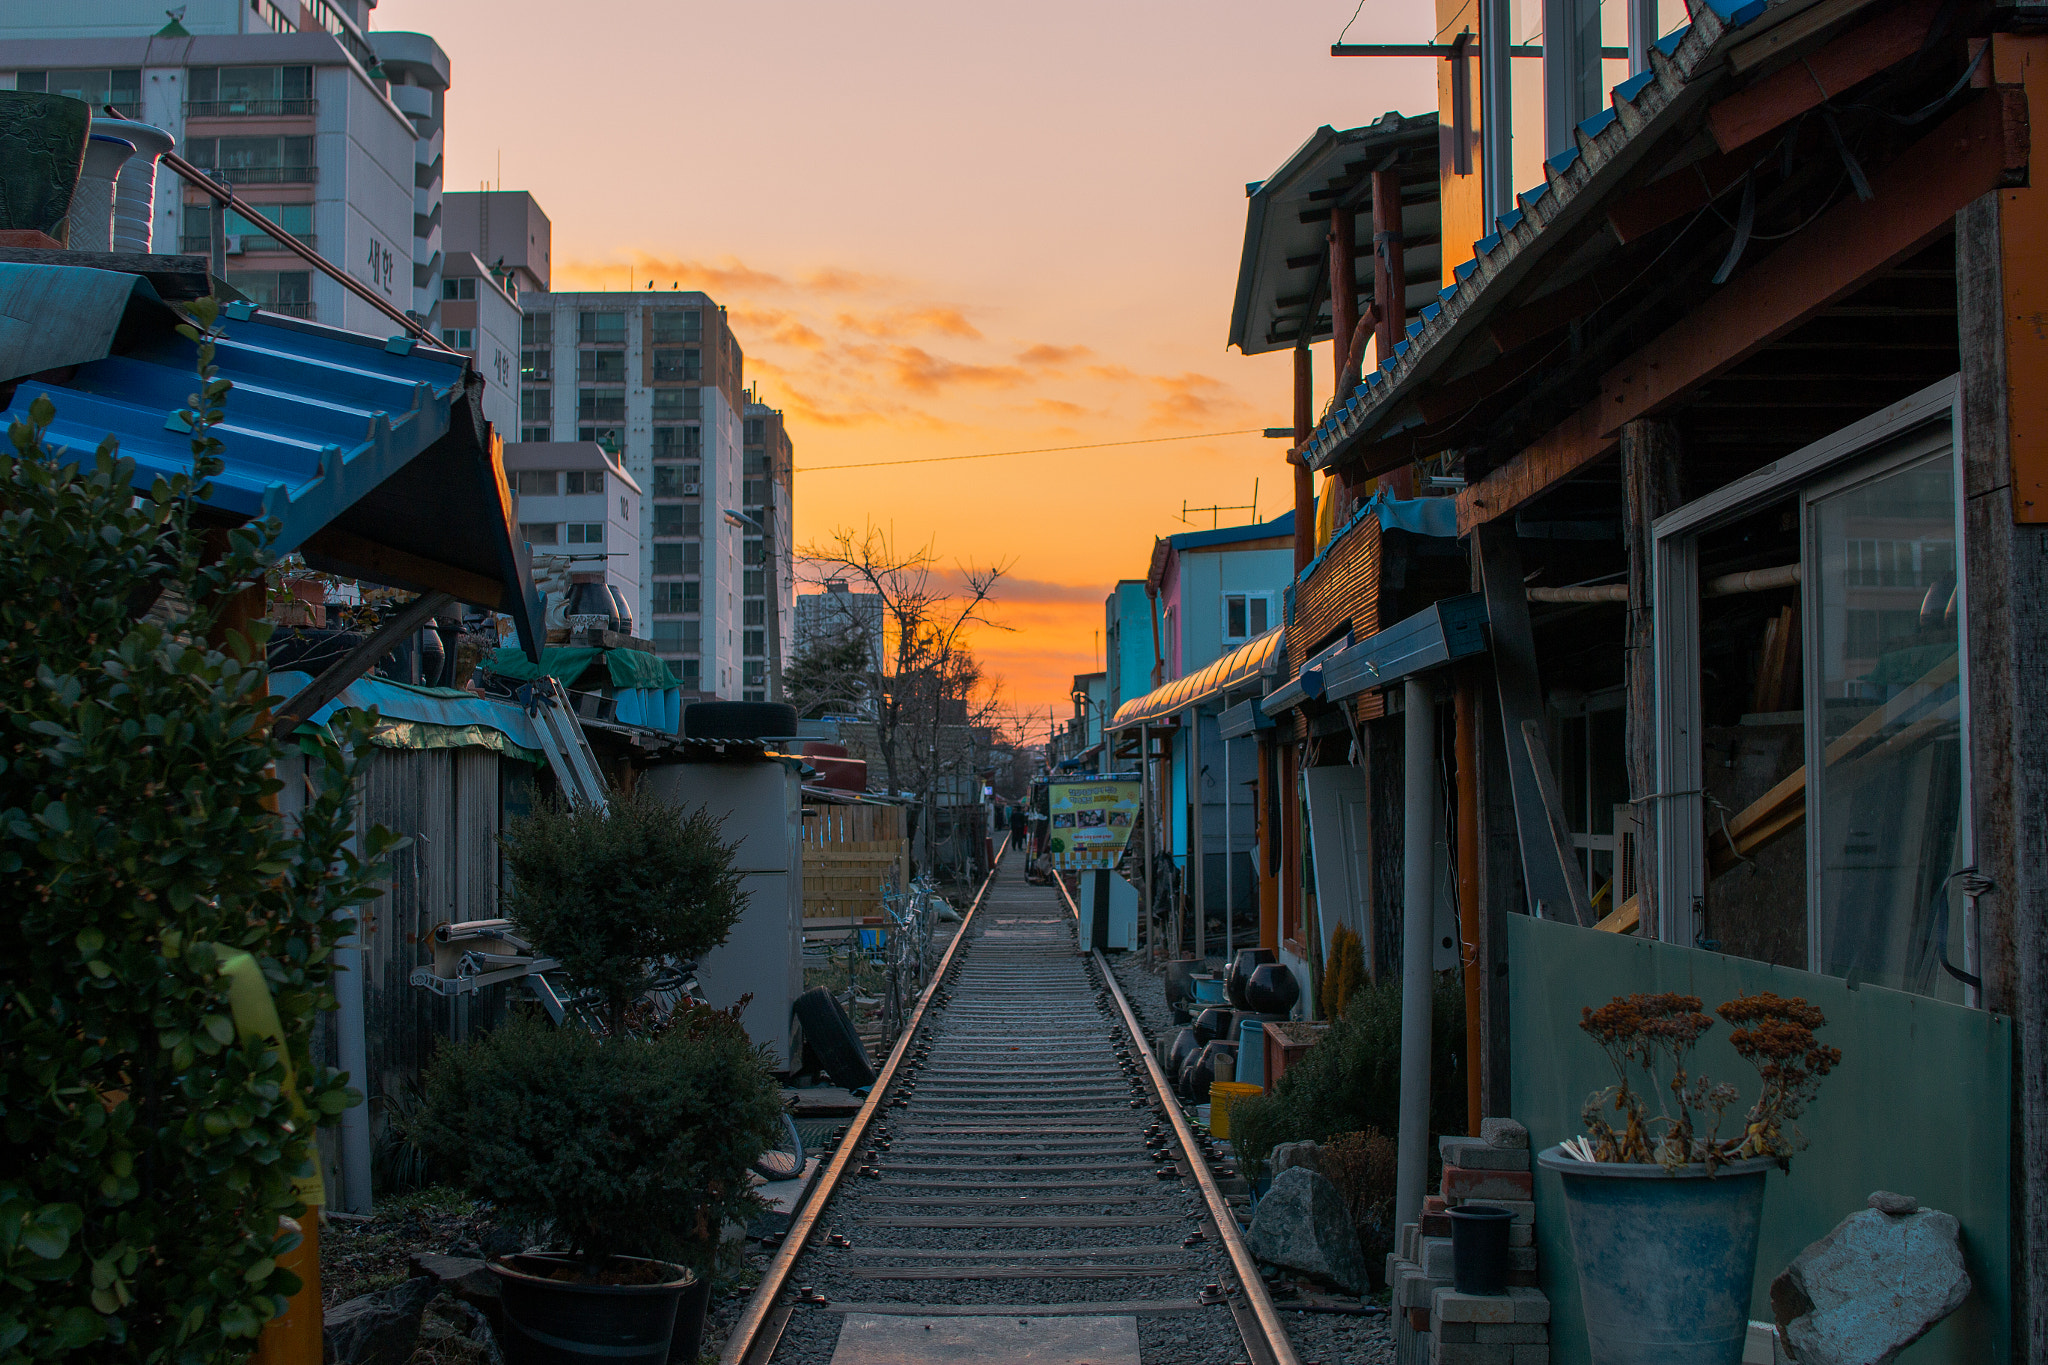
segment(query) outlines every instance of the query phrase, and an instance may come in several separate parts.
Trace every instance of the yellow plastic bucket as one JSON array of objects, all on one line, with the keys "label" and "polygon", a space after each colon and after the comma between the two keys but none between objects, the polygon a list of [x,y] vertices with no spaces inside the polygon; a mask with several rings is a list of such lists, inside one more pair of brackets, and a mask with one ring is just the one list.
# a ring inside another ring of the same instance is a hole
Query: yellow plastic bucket
[{"label": "yellow plastic bucket", "polygon": [[1245,1083],[1218,1081],[1212,1083],[1210,1094],[1210,1128],[1212,1135],[1218,1138],[1228,1139],[1230,1135],[1229,1116],[1230,1106],[1237,1098],[1262,1094],[1262,1086]]}]

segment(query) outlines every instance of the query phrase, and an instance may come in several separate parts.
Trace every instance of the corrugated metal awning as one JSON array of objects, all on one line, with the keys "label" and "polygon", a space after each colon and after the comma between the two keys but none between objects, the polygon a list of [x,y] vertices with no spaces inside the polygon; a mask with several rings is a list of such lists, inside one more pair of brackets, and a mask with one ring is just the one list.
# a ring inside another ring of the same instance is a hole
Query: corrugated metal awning
[{"label": "corrugated metal awning", "polygon": [[1113,716],[1109,729],[1119,730],[1159,720],[1245,685],[1261,675],[1269,676],[1276,673],[1284,645],[1285,627],[1276,627],[1196,673],[1169,682],[1147,694],[1125,703]]}]

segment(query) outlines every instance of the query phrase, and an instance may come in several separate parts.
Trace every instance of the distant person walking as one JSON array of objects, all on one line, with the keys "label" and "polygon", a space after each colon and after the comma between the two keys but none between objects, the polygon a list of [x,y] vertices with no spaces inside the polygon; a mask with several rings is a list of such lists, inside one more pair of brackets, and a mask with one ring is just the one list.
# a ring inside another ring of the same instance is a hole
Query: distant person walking
[{"label": "distant person walking", "polygon": [[1029,827],[1025,809],[1021,806],[1012,806],[1010,812],[1010,830],[1012,847],[1021,852],[1026,847]]}]

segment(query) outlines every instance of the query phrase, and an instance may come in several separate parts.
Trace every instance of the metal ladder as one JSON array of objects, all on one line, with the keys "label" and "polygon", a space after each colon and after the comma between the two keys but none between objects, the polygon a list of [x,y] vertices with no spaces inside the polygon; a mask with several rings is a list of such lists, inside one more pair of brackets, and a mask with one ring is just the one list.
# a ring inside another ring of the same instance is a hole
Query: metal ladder
[{"label": "metal ladder", "polygon": [[561,787],[575,805],[589,804],[601,811],[608,807],[608,786],[561,682],[545,675],[520,690],[527,713],[534,718],[542,749]]}]

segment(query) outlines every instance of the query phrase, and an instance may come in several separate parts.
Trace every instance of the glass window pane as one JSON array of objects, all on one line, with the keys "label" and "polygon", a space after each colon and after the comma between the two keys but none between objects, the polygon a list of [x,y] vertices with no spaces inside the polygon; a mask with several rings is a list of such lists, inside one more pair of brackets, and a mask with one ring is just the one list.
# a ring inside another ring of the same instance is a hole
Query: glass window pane
[{"label": "glass window pane", "polygon": [[1961,747],[1953,461],[1945,454],[1813,501],[1808,509],[1815,669],[1809,688],[1809,715],[1818,714],[1819,777],[1810,784],[1817,860],[1821,970],[1897,989],[1961,1000],[1961,986],[1940,964],[1942,951],[1959,969],[1964,963],[1960,895],[1949,880],[1961,858]]}]

